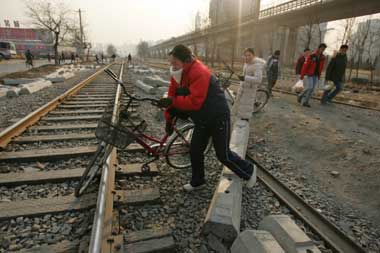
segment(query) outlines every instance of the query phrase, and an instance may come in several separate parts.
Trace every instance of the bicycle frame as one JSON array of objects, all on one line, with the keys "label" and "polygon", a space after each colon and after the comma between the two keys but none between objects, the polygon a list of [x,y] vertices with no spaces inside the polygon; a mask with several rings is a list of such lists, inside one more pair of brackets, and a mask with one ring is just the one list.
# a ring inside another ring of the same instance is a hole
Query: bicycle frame
[{"label": "bicycle frame", "polygon": [[[166,143],[170,136],[167,133],[160,139],[143,133],[139,136],[137,136],[136,141],[139,144],[153,157],[158,158],[164,154],[164,148],[166,147]],[[153,105],[157,105],[157,100],[148,98],[137,98],[129,94],[126,89],[123,82],[117,78],[116,74],[111,71],[109,68],[104,71],[111,76],[117,83],[121,85],[123,92],[129,99],[128,104],[127,102],[126,108],[130,108],[129,107],[133,101],[133,100],[138,101],[150,101]],[[176,128],[175,124],[177,120],[175,119],[172,123],[173,130],[186,142],[186,144],[190,145],[184,137],[179,133],[180,129]],[[146,142],[148,141],[155,142],[152,145]]]},{"label": "bicycle frame", "polygon": [[[150,155],[156,157],[160,157],[165,154],[164,153],[164,149],[166,148],[166,143],[170,136],[166,132],[165,135],[160,139],[157,138],[146,134],[141,134],[141,136],[137,137],[136,142],[142,146]],[[180,129],[179,129],[175,127],[175,123],[173,123],[173,128],[176,133],[182,138],[182,136],[180,133]],[[189,146],[190,144],[187,140],[183,138],[184,142],[185,141]],[[150,144],[146,141],[150,141],[154,143],[155,144]]]}]

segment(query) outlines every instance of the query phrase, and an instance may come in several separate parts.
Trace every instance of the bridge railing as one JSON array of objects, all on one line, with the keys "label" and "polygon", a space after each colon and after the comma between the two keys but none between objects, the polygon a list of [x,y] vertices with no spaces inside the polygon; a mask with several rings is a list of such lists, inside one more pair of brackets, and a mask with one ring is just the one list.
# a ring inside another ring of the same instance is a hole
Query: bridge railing
[{"label": "bridge railing", "polygon": [[280,4],[261,10],[260,9],[259,19],[265,18],[284,13],[302,8],[313,5],[321,3],[327,0],[293,0]]}]

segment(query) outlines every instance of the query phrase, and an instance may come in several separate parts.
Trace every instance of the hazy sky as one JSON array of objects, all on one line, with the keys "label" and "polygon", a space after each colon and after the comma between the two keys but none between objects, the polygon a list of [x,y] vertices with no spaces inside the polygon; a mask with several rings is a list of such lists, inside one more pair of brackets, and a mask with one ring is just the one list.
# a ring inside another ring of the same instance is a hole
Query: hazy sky
[{"label": "hazy sky", "polygon": [[[96,43],[108,43],[112,42],[116,44],[129,43],[137,43],[140,39],[149,40],[154,40],[163,39],[178,35],[190,31],[193,25],[196,12],[199,10],[205,14],[208,13],[209,0],[105,0],[65,0],[64,3],[74,10],[81,8],[83,11],[83,17],[88,28],[91,40]],[[4,27],[4,19],[25,21],[25,8],[24,4],[26,0],[0,0],[1,5],[0,12],[0,24]]]}]

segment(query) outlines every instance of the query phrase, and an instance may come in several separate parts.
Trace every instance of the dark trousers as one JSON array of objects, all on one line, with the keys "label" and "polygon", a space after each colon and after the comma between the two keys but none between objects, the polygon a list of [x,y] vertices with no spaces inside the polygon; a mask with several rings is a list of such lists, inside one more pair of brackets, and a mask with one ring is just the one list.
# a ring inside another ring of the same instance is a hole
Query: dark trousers
[{"label": "dark trousers", "polygon": [[333,91],[329,90],[325,91],[324,92],[322,96],[322,102],[324,102],[331,101],[342,89],[342,83],[337,81],[333,81],[334,85],[335,85],[335,89]]},{"label": "dark trousers", "polygon": [[195,123],[195,126],[191,142],[190,154],[191,156],[192,173],[191,186],[197,186],[202,184],[205,182],[204,163],[204,152],[211,136],[218,160],[231,170],[242,179],[248,180],[251,176],[253,172],[253,165],[240,157],[235,153],[231,151],[229,147],[230,137],[230,119],[229,114],[218,118],[211,118],[201,123]]}]

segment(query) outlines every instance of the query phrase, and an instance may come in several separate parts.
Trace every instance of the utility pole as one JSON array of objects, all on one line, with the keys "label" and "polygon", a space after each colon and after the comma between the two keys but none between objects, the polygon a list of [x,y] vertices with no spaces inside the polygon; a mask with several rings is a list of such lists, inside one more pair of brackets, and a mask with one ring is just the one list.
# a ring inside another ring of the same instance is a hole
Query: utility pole
[{"label": "utility pole", "polygon": [[80,51],[80,57],[82,58],[83,53],[82,53],[84,48],[85,48],[84,38],[83,29],[82,20],[81,9],[79,9],[79,13],[80,29],[81,42]]}]

